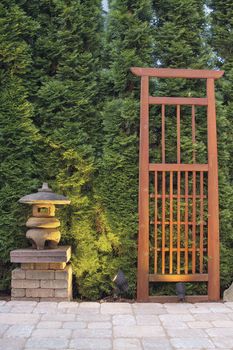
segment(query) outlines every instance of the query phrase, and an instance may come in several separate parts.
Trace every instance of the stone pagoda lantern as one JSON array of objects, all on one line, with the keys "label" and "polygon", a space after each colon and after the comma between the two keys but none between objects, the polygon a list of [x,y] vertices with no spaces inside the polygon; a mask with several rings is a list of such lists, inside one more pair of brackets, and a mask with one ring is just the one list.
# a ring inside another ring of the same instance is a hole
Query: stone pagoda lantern
[{"label": "stone pagoda lantern", "polygon": [[32,204],[32,217],[29,218],[26,225],[29,229],[26,234],[26,236],[32,243],[32,247],[38,249],[44,249],[46,243],[48,248],[55,248],[58,244],[60,240],[61,234],[59,230],[60,222],[55,216],[55,205],[61,205],[70,204],[70,200],[62,195],[59,195],[52,192],[47,183],[43,183],[42,188],[38,189],[37,193],[27,195],[23,197],[18,201],[21,203],[28,204]]},{"label": "stone pagoda lantern", "polygon": [[37,193],[27,195],[21,198],[18,202],[32,205],[32,215],[25,224],[28,228],[26,236],[32,244],[31,248],[13,250],[10,254],[11,262],[21,264],[20,268],[17,268],[12,271],[11,296],[11,300],[61,301],[68,301],[72,299],[72,269],[69,263],[71,256],[71,246],[58,246],[61,235],[59,230],[60,224],[59,220],[55,216],[55,205],[61,205],[70,204],[70,200],[62,195],[55,194],[49,187],[47,183],[43,183],[42,188],[38,189]]}]

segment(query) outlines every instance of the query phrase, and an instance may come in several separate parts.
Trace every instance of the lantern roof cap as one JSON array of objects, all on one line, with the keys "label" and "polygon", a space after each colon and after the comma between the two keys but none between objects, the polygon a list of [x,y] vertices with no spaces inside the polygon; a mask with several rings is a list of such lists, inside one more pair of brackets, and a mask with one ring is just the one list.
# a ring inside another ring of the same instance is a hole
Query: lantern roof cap
[{"label": "lantern roof cap", "polygon": [[37,193],[30,194],[22,197],[19,200],[20,203],[35,204],[70,204],[70,200],[66,197],[55,193],[49,188],[48,183],[43,183],[42,188],[39,188]]}]

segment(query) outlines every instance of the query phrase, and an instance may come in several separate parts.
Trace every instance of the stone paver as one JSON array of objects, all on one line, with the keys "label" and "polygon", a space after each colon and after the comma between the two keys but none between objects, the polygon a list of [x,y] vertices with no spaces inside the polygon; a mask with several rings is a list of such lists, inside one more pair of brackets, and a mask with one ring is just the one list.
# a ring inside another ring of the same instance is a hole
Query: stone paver
[{"label": "stone paver", "polygon": [[32,325],[20,325],[16,324],[18,325],[13,325],[6,331],[5,336],[6,337],[16,338],[20,337],[22,338],[26,338],[30,336],[34,328],[34,326]]},{"label": "stone paver", "polygon": [[137,350],[160,350],[191,349],[195,350],[204,349],[233,349],[233,303],[201,303],[191,304],[187,303],[181,304],[136,303],[132,304],[128,303],[63,302],[59,303],[51,302],[12,301],[10,302],[0,301],[0,350]]},{"label": "stone paver", "polygon": [[142,350],[142,347],[140,342],[138,339],[130,338],[115,338],[113,342],[113,350]]},{"label": "stone paver", "polygon": [[76,339],[72,339],[70,344],[70,348],[86,350],[98,350],[96,349],[103,350],[111,350],[112,348],[112,342],[110,338],[109,339],[107,338],[74,338]]}]

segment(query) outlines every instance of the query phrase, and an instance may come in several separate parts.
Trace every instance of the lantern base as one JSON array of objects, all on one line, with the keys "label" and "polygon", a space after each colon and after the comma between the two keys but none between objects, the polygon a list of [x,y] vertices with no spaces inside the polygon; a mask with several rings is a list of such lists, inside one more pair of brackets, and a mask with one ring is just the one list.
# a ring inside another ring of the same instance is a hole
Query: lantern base
[{"label": "lantern base", "polygon": [[63,262],[67,263],[70,260],[71,256],[71,247],[69,246],[59,246],[53,249],[48,249],[38,250],[30,248],[14,250],[10,252],[10,261],[13,263],[54,263],[59,262],[57,263]]},{"label": "lantern base", "polygon": [[32,249],[20,249],[11,252],[11,262],[17,262],[21,263],[21,267],[17,268],[12,271],[11,292],[11,299],[16,300],[52,301],[68,301],[72,300],[72,269],[71,265],[66,263],[70,260],[71,252],[70,247],[59,247],[56,249],[39,251]]}]

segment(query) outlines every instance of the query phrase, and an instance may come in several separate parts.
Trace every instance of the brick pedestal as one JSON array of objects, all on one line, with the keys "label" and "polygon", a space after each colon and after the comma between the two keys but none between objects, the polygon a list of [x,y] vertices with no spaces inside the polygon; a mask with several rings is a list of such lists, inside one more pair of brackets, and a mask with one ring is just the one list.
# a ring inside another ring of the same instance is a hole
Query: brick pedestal
[{"label": "brick pedestal", "polygon": [[[11,294],[11,299],[16,300],[52,301],[68,301],[72,300],[72,269],[70,264],[67,264],[68,261],[62,261],[58,262],[58,260],[70,260],[70,247],[61,247],[63,250],[63,258],[61,258],[61,249],[53,250],[48,250],[47,254],[43,249],[43,254],[40,254],[40,251],[31,250],[19,250],[11,252],[11,259],[14,262],[21,262],[21,267],[17,268],[12,271]],[[39,259],[40,262],[35,262]],[[30,253],[33,251],[34,255]],[[54,262],[48,262],[52,260]]]}]

